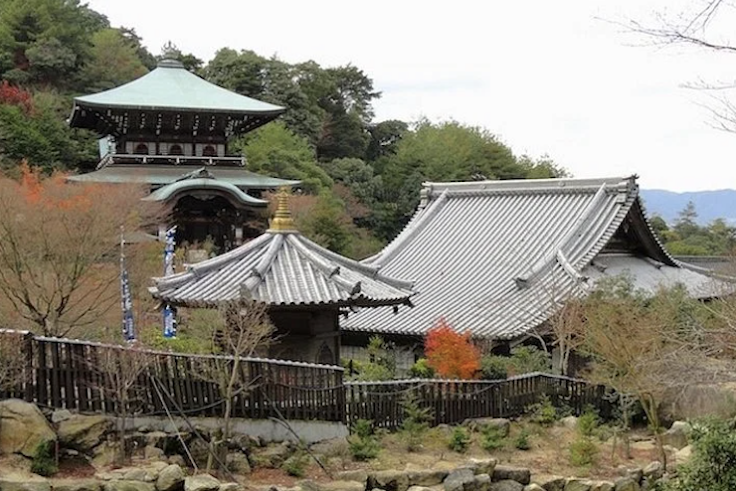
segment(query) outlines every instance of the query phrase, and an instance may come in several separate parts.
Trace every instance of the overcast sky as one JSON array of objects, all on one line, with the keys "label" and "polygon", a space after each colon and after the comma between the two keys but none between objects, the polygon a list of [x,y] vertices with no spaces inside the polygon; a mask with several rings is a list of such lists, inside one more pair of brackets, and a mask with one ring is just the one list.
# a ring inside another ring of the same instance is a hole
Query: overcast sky
[{"label": "overcast sky", "polygon": [[674,14],[700,0],[592,0],[418,1],[272,0],[265,2],[226,0],[90,0],[90,6],[108,16],[113,25],[133,27],[155,55],[167,40],[207,61],[219,48],[250,49],[262,55],[275,55],[291,63],[312,59],[324,66],[352,63],[366,71],[383,95],[375,104],[376,119],[451,119],[488,128],[517,152],[538,156],[546,153],[578,177],[639,174],[642,187],[684,191],[736,188],[736,135],[711,128],[707,95],[682,86],[700,79],[716,82],[736,79],[736,57],[682,48],[653,47],[615,24],[633,19],[654,25],[656,13]]}]

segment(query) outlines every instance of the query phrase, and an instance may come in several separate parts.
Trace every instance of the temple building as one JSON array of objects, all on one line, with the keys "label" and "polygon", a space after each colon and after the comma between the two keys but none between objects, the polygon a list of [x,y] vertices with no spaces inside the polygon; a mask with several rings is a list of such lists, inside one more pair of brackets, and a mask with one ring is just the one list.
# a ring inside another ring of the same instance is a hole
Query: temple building
[{"label": "temple building", "polygon": [[240,299],[265,303],[269,306],[269,314],[277,330],[277,344],[271,348],[270,357],[325,364],[337,364],[340,360],[340,317],[348,311],[371,310],[385,310],[391,315],[401,306],[408,305],[413,294],[412,283],[384,275],[378,268],[349,259],[323,248],[305,237],[295,228],[288,206],[288,193],[284,189],[278,196],[278,208],[268,230],[261,236],[223,255],[189,266],[187,271],[163,278],[154,278],[154,285],[150,290],[154,297],[175,306],[195,308],[217,308],[221,303]]},{"label": "temple building", "polygon": [[125,85],[95,94],[75,98],[69,124],[73,127],[90,129],[101,135],[100,146],[101,159],[95,171],[70,177],[73,182],[125,183],[137,182],[150,186],[151,194],[147,199],[163,202],[171,218],[171,223],[160,224],[158,232],[159,237],[170,225],[177,224],[177,242],[200,243],[208,239],[213,241],[220,251],[226,251],[261,233],[262,229],[254,226],[267,202],[259,198],[263,191],[298,182],[263,176],[247,171],[245,158],[230,152],[228,146],[230,140],[271,121],[284,112],[285,108],[240,95],[210,83],[190,72],[179,61],[163,60],[153,71]]},{"label": "temple building", "polygon": [[404,230],[380,253],[363,261],[363,265],[379,269],[384,275],[414,279],[418,294],[411,300],[415,306],[396,315],[379,309],[356,312],[343,321],[343,357],[361,359],[369,335],[380,334],[398,344],[420,348],[423,336],[443,317],[455,330],[471,333],[477,340],[491,340],[497,345],[513,346],[543,332],[545,323],[569,298],[587,295],[600,279],[624,274],[630,276],[635,286],[652,292],[662,285],[684,284],[693,297],[704,299],[720,296],[731,288],[710,276],[708,270],[678,261],[666,251],[649,225],[640,199],[636,177],[606,179],[560,179],[433,183],[424,183],[419,208]]}]

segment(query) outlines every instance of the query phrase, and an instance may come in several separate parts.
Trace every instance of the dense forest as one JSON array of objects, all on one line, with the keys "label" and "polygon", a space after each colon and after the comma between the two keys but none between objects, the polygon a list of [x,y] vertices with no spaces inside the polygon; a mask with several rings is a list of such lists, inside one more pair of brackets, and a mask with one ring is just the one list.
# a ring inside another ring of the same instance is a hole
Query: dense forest
[{"label": "dense forest", "polygon": [[732,255],[736,244],[736,228],[730,225],[723,219],[716,219],[705,225],[699,225],[697,211],[693,202],[689,202],[684,209],[679,212],[678,216],[670,225],[660,216],[656,215],[652,216],[650,222],[669,252],[675,255],[685,256],[690,255],[696,256],[703,255]]},{"label": "dense forest", "polygon": [[[549,159],[536,160],[514,154],[509,147],[485,130],[456,122],[402,121],[375,121],[372,104],[381,96],[369,75],[355,65],[324,67],[312,60],[293,64],[249,51],[222,47],[208,63],[189,53],[183,53],[170,43],[161,52],[182,61],[187,68],[206,79],[244,95],[288,107],[281,119],[231,143],[232,150],[245,153],[251,171],[304,181],[298,220],[303,231],[331,249],[357,257],[369,254],[396,235],[415,210],[421,181],[496,178],[555,177],[564,172]],[[153,69],[163,54],[155,55],[147,50],[133,28],[113,28],[104,15],[75,0],[0,0],[0,167],[11,172],[22,159],[47,171],[85,172],[93,169],[98,159],[96,134],[68,128],[66,123],[73,96],[107,89],[125,83]]]}]

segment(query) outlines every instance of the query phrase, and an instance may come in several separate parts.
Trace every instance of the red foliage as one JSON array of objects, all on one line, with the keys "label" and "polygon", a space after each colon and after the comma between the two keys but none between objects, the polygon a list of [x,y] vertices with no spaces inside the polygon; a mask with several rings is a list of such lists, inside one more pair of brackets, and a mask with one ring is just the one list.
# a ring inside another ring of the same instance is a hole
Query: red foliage
[{"label": "red foliage", "polygon": [[20,107],[27,115],[33,111],[33,102],[32,95],[27,91],[19,87],[11,85],[8,81],[3,81],[0,85],[0,104],[14,105]]},{"label": "red foliage", "polygon": [[425,354],[427,358],[427,363],[440,376],[446,378],[469,379],[475,377],[480,368],[480,353],[477,347],[472,343],[469,332],[463,334],[455,331],[444,318],[440,318],[437,324],[427,334],[425,341]]}]

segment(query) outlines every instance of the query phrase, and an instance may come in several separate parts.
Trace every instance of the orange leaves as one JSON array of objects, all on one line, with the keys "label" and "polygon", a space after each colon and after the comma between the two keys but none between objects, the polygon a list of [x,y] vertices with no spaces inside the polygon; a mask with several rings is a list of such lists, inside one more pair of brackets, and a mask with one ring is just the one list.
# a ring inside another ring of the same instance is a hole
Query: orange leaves
[{"label": "orange leaves", "polygon": [[16,86],[10,85],[8,81],[3,81],[0,85],[0,104],[6,104],[20,107],[27,115],[33,111],[33,100],[31,94],[27,91]]},{"label": "orange leaves", "polygon": [[467,379],[474,378],[480,369],[480,352],[470,339],[470,333],[461,334],[455,331],[443,317],[427,334],[425,341],[425,354],[427,358],[427,363],[441,377],[448,378]]}]

